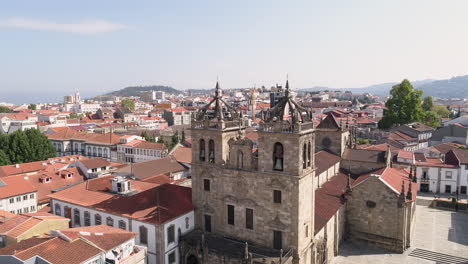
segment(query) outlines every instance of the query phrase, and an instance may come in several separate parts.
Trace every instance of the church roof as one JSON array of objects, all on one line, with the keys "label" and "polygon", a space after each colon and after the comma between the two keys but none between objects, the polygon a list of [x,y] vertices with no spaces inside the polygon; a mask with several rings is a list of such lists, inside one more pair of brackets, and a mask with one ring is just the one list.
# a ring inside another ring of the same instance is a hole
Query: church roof
[{"label": "church roof", "polygon": [[319,124],[317,127],[319,129],[332,129],[336,130],[341,128],[341,127],[338,123],[333,114],[328,114]]}]

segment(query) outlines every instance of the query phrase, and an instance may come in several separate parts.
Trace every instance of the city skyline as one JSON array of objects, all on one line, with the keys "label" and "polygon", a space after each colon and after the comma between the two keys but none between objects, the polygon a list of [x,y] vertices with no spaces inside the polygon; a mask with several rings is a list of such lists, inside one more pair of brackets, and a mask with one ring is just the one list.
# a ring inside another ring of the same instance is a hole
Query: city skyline
[{"label": "city skyline", "polygon": [[58,98],[78,88],[85,98],[134,85],[168,85],[180,90],[212,88],[218,75],[224,88],[235,88],[273,85],[284,81],[288,73],[294,88],[307,88],[315,86],[324,86],[345,88],[362,87],[379,83],[398,82],[405,78],[412,80],[444,79],[467,74],[468,62],[467,37],[463,27],[468,21],[463,11],[468,9],[467,1],[452,1],[443,4],[437,1],[393,1],[389,3],[377,3],[373,1],[331,1],[323,2],[237,1],[233,3],[221,3],[214,1],[166,3],[143,1],[137,4],[120,1],[87,1],[73,4],[56,1],[35,2],[21,1],[2,5],[0,12],[0,31],[5,38],[0,54],[3,58],[0,90],[8,93],[0,96],[0,102],[15,98],[30,102],[40,102],[50,98]]}]

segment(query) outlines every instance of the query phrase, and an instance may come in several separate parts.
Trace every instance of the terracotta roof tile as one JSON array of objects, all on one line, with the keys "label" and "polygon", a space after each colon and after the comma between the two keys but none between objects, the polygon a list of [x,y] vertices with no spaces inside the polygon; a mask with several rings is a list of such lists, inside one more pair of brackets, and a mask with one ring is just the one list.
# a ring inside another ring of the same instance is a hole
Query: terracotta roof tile
[{"label": "terracotta roof tile", "polygon": [[316,153],[315,156],[316,177],[318,177],[321,173],[325,171],[337,163],[339,163],[341,159],[342,158],[332,153],[323,150]]}]

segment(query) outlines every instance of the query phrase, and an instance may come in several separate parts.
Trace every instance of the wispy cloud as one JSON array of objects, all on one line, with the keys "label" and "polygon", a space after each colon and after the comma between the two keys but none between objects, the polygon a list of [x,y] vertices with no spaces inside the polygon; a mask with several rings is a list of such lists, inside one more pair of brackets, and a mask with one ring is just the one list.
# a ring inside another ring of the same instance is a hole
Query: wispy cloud
[{"label": "wispy cloud", "polygon": [[87,34],[93,34],[113,32],[121,30],[127,28],[127,26],[120,24],[118,24],[103,20],[91,20],[83,21],[76,23],[59,23],[50,21],[30,19],[27,18],[13,17],[14,18],[0,19],[0,27],[9,28],[13,28],[27,30],[43,31],[62,32],[70,33]]}]

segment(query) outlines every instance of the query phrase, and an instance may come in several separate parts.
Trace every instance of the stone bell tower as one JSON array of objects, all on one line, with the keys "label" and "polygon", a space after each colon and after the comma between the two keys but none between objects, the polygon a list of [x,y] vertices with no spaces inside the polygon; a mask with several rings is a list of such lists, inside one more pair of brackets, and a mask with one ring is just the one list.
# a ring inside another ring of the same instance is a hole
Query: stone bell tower
[{"label": "stone bell tower", "polygon": [[284,224],[282,229],[272,226],[270,231],[273,235],[273,242],[280,231],[282,238],[282,248],[294,248],[294,263],[311,263],[313,251],[314,221],[314,193],[313,188],[315,172],[314,164],[315,142],[312,113],[299,105],[293,100],[289,87],[288,80],[285,87],[285,96],[271,109],[262,113],[262,120],[258,132],[259,136],[258,143],[258,170],[269,182],[268,187],[281,192],[283,202],[272,208],[271,213],[273,218]]}]

